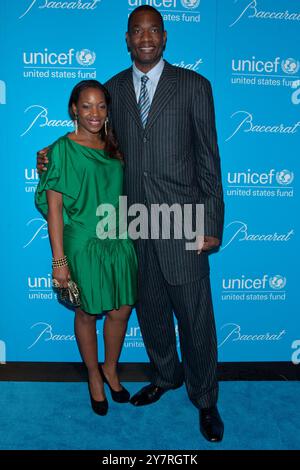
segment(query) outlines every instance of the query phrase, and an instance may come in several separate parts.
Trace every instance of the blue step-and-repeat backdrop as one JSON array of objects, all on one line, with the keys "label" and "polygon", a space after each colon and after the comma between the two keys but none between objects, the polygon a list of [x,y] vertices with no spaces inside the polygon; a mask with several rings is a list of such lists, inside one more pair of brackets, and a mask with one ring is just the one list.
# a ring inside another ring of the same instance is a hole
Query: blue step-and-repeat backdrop
[{"label": "blue step-and-repeat backdrop", "polygon": [[[220,361],[300,361],[299,288],[299,241],[297,237],[299,222],[299,197],[298,178],[300,139],[300,0],[69,0],[61,1],[39,0],[0,0],[1,29],[0,114],[2,174],[1,182],[2,256],[0,336],[0,361],[80,361],[73,330],[73,313],[58,304],[51,288],[51,256],[46,223],[34,206],[34,194],[38,181],[36,170],[36,151],[73,128],[67,113],[67,104],[70,92],[75,83],[85,78],[94,78],[102,82],[131,64],[124,39],[128,15],[137,5],[148,4],[157,7],[163,15],[168,36],[165,58],[173,64],[193,70],[206,76],[213,84],[226,206],[226,215],[223,246],[218,254],[211,256],[212,285],[218,336]],[[131,317],[121,358],[122,362],[141,362],[148,361],[137,320],[134,312]],[[103,360],[102,324],[99,320],[99,358]]]}]

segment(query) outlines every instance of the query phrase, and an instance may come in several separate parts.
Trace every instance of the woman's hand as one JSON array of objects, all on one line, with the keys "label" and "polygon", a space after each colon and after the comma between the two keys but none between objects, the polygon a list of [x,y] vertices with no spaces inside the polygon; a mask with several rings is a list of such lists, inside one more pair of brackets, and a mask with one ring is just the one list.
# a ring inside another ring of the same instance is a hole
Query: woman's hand
[{"label": "woman's hand", "polygon": [[66,287],[68,286],[68,282],[70,279],[71,278],[68,266],[64,266],[56,268],[53,268],[52,273],[52,278],[57,280],[59,283],[61,288],[62,287]]}]

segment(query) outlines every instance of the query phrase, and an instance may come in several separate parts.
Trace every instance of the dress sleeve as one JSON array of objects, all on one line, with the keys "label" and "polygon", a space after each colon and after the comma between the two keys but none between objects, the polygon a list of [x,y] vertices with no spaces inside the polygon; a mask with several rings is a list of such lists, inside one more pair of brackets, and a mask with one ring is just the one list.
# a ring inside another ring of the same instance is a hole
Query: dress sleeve
[{"label": "dress sleeve", "polygon": [[81,188],[82,177],[76,164],[76,159],[69,150],[63,139],[60,139],[55,142],[49,151],[47,156],[49,161],[47,168],[47,171],[42,174],[35,195],[35,202],[37,207],[46,218],[48,211],[48,207],[46,191],[51,190],[56,191],[62,194],[64,203],[68,201],[69,203],[77,199]]}]

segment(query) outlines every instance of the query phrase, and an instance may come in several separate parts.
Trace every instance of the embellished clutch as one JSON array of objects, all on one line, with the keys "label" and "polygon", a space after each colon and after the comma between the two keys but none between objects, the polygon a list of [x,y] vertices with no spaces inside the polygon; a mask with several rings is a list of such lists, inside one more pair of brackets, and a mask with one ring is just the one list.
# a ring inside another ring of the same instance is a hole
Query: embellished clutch
[{"label": "embellished clutch", "polygon": [[71,280],[68,281],[68,287],[61,287],[58,281],[54,278],[53,277],[52,282],[53,287],[56,291],[58,300],[64,304],[69,307],[78,307],[81,305],[80,294],[79,288],[75,282]]}]

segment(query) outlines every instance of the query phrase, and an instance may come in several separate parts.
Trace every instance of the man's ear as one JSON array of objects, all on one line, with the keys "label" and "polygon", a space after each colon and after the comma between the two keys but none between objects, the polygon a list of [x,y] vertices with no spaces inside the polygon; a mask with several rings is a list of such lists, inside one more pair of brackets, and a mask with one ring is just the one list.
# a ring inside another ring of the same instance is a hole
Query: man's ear
[{"label": "man's ear", "polygon": [[126,32],[125,39],[127,47],[127,51],[130,52],[130,40],[128,32]]},{"label": "man's ear", "polygon": [[163,33],[163,44],[164,42],[163,50],[165,50],[167,41],[167,33],[165,30]]}]

